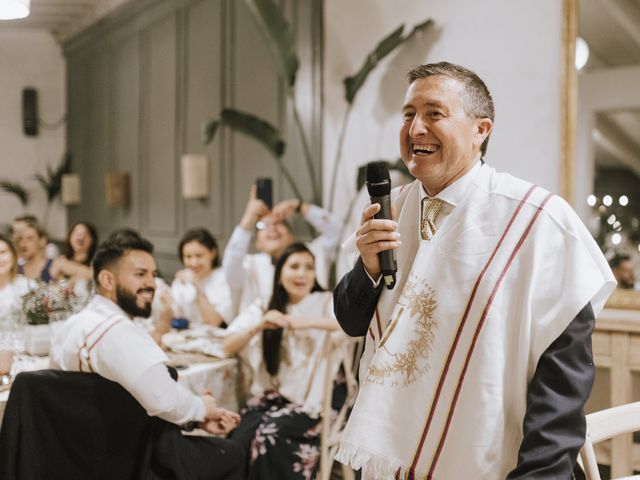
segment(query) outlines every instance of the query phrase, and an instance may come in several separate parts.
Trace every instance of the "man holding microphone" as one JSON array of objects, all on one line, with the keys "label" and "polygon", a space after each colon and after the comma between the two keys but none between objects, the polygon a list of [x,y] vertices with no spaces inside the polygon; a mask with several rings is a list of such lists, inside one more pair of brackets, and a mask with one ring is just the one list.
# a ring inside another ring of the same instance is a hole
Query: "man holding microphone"
[{"label": "man holding microphone", "polygon": [[[409,85],[402,110],[399,150],[415,182],[390,192],[397,219],[373,218],[380,208],[376,202],[364,209],[354,242],[360,255],[352,271],[346,274],[334,291],[335,314],[347,334],[367,337],[360,368],[360,391],[341,441],[337,459],[363,471],[363,479],[425,478],[446,480],[455,478],[570,479],[585,433],[583,406],[591,390],[594,372],[590,337],[596,317],[615,283],[602,253],[578,217],[561,198],[525,181],[497,172],[483,161],[494,120],[493,100],[485,84],[474,72],[457,65],[444,62],[415,67],[408,74]],[[382,278],[379,253],[395,250],[397,266],[395,283]]]}]

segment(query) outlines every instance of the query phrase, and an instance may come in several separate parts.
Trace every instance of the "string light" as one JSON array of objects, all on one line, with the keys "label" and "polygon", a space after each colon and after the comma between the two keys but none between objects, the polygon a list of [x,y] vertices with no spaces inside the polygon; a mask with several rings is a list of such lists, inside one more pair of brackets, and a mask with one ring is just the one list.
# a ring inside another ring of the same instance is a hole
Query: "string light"
[{"label": "string light", "polygon": [[611,196],[609,195],[605,195],[603,198],[603,204],[608,207],[608,206],[612,205],[613,200]]},{"label": "string light", "polygon": [[596,205],[597,201],[597,199],[595,195],[592,194],[587,197],[587,204],[592,207]]},{"label": "string light", "polygon": [[613,245],[618,245],[620,244],[622,239],[621,234],[617,233],[614,233],[611,237],[611,241]]},{"label": "string light", "polygon": [[578,71],[582,69],[587,63],[589,58],[589,47],[586,41],[581,37],[577,37],[575,47],[575,66]]},{"label": "string light", "polygon": [[629,201],[627,196],[625,195],[621,195],[618,200],[620,205],[623,206],[629,205],[628,204]]}]

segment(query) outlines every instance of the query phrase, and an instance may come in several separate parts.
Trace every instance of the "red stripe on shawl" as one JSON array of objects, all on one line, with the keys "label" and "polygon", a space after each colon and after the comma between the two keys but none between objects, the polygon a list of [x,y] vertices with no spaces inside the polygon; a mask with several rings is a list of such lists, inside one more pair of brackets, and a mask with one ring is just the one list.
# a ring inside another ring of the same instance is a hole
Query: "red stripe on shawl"
[{"label": "red stripe on shawl", "polygon": [[433,460],[427,478],[431,478],[444,445],[455,409],[470,360],[475,348],[476,343],[498,290],[512,263],[531,230],[538,218],[544,207],[553,195],[550,193],[545,198],[537,210],[508,260],[490,295],[473,338],[472,343],[466,357],[464,366],[459,378],[455,393],[450,407],[448,416]]},{"label": "red stripe on shawl", "polygon": [[444,383],[460,337],[465,326],[470,309],[480,284],[485,274],[503,242],[510,229],[527,201],[537,186],[533,185],[527,192],[518,205],[491,255],[477,279],[468,301],[446,361],[437,387],[434,396],[424,428],[410,468],[407,477],[410,480],[414,480],[415,469],[419,460],[427,436],[430,428]]},{"label": "red stripe on shawl", "polygon": [[378,330],[378,334],[379,338],[382,338],[382,329],[379,314],[377,306],[376,305],[375,314]]}]

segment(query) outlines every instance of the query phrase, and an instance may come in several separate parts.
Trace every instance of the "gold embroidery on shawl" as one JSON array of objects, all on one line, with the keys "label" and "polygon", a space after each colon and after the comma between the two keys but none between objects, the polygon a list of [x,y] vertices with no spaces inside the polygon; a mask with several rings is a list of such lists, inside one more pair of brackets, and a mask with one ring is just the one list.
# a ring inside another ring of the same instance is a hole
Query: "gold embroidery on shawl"
[{"label": "gold embroidery on shawl", "polygon": [[[400,385],[406,386],[414,382],[425,374],[430,368],[428,362],[425,362],[432,347],[436,325],[434,313],[437,307],[437,302],[435,292],[424,280],[413,276],[408,279],[398,304],[402,306],[395,317],[390,323],[379,345],[393,360],[384,362],[381,366],[372,363],[369,367],[365,381],[382,385],[389,376],[391,379],[391,387]],[[406,309],[408,314],[408,320],[415,319],[414,337],[409,342],[405,352],[391,353],[385,345]],[[406,300],[406,306],[401,302]]]}]

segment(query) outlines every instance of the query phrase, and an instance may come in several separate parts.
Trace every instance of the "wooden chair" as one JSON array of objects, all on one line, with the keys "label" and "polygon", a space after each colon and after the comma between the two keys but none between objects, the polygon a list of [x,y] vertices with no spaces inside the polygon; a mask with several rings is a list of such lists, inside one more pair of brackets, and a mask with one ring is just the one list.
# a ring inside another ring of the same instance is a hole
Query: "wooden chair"
[{"label": "wooden chair", "polygon": [[[586,416],[587,422],[587,433],[584,446],[581,450],[580,455],[581,462],[583,466],[587,480],[601,480],[598,468],[593,445],[612,438],[618,435],[631,432],[640,431],[640,401],[628,404],[619,406],[595,412]],[[617,479],[615,480],[626,480],[635,479],[640,480],[640,475],[636,475]]]},{"label": "wooden chair", "polygon": [[[319,467],[316,480],[330,480],[335,455],[339,447],[340,438],[346,422],[348,413],[355,401],[357,395],[358,385],[356,378],[356,374],[365,339],[360,339],[353,341],[344,358],[334,360],[341,363],[346,379],[347,396],[335,419],[331,420],[332,398],[334,379],[330,374],[332,368],[327,368],[327,375],[325,379],[325,389],[322,412],[320,456]],[[342,480],[354,480],[355,476],[353,471],[347,465],[342,465]]]}]

